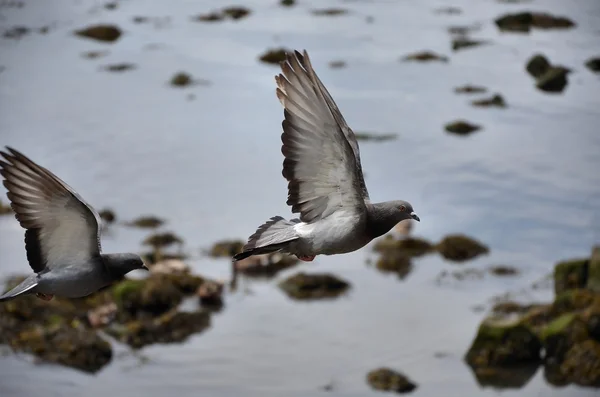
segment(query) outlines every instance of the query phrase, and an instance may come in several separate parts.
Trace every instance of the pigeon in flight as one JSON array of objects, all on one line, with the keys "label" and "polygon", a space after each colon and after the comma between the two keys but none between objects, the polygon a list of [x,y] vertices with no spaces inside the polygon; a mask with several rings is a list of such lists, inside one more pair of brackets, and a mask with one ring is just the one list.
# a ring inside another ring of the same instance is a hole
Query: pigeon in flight
[{"label": "pigeon in flight", "polygon": [[283,176],[288,182],[288,205],[292,207],[292,213],[299,213],[299,219],[286,220],[277,215],[259,227],[249,238],[242,251],[234,256],[234,262],[254,255],[279,251],[293,254],[303,261],[313,261],[316,255],[330,255],[346,253],[358,250],[375,238],[386,233],[402,220],[411,219],[420,221],[409,202],[400,200],[371,204],[362,171],[358,143],[353,132],[346,123],[339,109],[312,67],[308,54],[296,52],[287,54],[286,59],[281,65],[282,73],[275,77],[277,85],[276,95],[284,108],[283,135],[282,133]]},{"label": "pigeon in flight", "polygon": [[148,270],[139,256],[131,253],[123,254],[101,254],[99,226],[101,221],[97,212],[88,204],[69,186],[48,170],[38,165],[18,151],[7,147],[7,153],[0,150],[0,173],[17,220],[25,230],[25,245],[28,261],[34,272],[18,285],[0,297],[0,301],[9,300],[23,294],[35,294],[38,298],[49,301],[55,296],[70,298],[84,297],[112,283],[134,269]]}]

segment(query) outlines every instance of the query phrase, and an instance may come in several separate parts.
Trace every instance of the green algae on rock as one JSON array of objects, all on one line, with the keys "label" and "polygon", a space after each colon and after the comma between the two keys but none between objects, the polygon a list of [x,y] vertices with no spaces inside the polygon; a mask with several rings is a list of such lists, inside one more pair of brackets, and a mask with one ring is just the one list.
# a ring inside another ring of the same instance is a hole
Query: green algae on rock
[{"label": "green algae on rock", "polygon": [[259,60],[264,63],[272,64],[277,65],[286,60],[286,54],[292,52],[291,50],[284,48],[276,48],[274,49],[269,49],[259,56]]},{"label": "green algae on rock", "polygon": [[114,42],[120,38],[122,34],[121,29],[115,25],[107,24],[100,24],[98,25],[93,25],[89,27],[75,31],[75,35],[86,38],[108,43]]},{"label": "green algae on rock", "polygon": [[457,135],[466,136],[478,131],[482,128],[480,125],[473,124],[467,121],[463,120],[456,120],[446,124],[444,128],[449,133],[455,134]]},{"label": "green algae on rock", "polygon": [[374,251],[378,252],[385,255],[390,253],[399,252],[409,257],[419,257],[435,251],[434,245],[428,241],[420,238],[410,237],[401,238],[397,239],[391,235],[387,235],[377,241],[374,246]]},{"label": "green algae on rock", "polygon": [[350,287],[349,283],[331,274],[324,273],[310,274],[300,272],[279,283],[279,287],[291,298],[299,300],[313,300],[338,297],[346,292]]},{"label": "green algae on rock", "polygon": [[489,254],[489,248],[482,243],[470,237],[460,234],[456,234],[454,235],[449,235],[445,237],[437,244],[436,249],[445,259],[456,262],[461,262],[473,259],[481,255]]},{"label": "green algae on rock", "polygon": [[391,369],[383,367],[370,371],[367,375],[367,382],[373,389],[381,391],[387,391],[399,393],[407,393],[416,389],[417,385],[407,377],[401,373]]},{"label": "green algae on rock", "polygon": [[179,87],[185,87],[191,85],[193,82],[192,76],[187,73],[183,72],[178,72],[171,78],[170,83],[172,86]]}]

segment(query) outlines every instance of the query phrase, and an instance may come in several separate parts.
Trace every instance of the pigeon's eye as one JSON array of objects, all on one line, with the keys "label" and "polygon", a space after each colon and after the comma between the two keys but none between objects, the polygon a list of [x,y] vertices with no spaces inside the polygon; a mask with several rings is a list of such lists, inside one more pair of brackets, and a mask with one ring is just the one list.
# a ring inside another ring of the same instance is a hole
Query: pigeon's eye
[{"label": "pigeon's eye", "polygon": [[400,211],[403,212],[407,209],[406,208],[404,205],[401,205],[399,208]]}]

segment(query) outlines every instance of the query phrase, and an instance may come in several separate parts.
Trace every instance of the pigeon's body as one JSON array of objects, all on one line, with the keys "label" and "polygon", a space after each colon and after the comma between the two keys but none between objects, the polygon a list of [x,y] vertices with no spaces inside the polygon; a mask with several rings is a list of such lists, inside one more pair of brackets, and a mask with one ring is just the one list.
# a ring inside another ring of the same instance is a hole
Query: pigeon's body
[{"label": "pigeon's body", "polygon": [[300,214],[299,218],[288,221],[278,216],[261,225],[249,239],[242,252],[234,256],[234,260],[240,260],[249,256],[278,251],[294,254],[303,260],[310,261],[317,255],[331,255],[351,252],[362,248],[373,239],[386,233],[399,222],[405,219],[420,220],[407,201],[393,201],[371,204],[362,171],[358,143],[353,132],[347,124],[337,106],[313,69],[307,53],[301,54],[296,52],[287,56],[287,60],[281,65],[283,73],[276,77],[278,98],[284,107],[284,115],[282,140],[283,166],[283,175],[288,182],[288,203],[292,208],[292,212]]},{"label": "pigeon's body", "polygon": [[74,298],[86,296],[120,278],[130,271],[136,269],[146,269],[140,257],[134,254],[101,254],[101,249],[99,232],[100,219],[96,211],[71,188],[48,170],[38,165],[14,149],[7,148],[10,154],[0,152],[6,161],[0,160],[0,174],[5,178],[4,184],[8,191],[7,195],[18,221],[25,230],[25,244],[29,263],[34,272],[21,283],[0,297],[0,301],[12,299],[22,294],[37,294],[40,298],[48,300],[55,296]]}]

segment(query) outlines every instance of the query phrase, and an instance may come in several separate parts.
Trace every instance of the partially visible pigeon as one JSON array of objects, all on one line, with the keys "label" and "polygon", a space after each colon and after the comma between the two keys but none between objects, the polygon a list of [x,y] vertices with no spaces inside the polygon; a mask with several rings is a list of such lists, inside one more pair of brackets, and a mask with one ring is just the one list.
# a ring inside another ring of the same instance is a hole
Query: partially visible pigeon
[{"label": "partially visible pigeon", "polygon": [[319,254],[330,255],[346,253],[360,249],[373,239],[386,233],[402,220],[411,219],[420,221],[409,202],[399,200],[371,204],[363,177],[358,144],[355,135],[347,124],[333,99],[313,69],[308,54],[296,52],[287,55],[281,66],[283,73],[276,76],[277,96],[284,108],[282,143],[283,163],[283,175],[288,182],[288,203],[294,213],[300,213],[299,219],[286,220],[279,216],[274,217],[259,227],[249,239],[242,252],[234,256],[234,262],[254,255],[278,251],[294,254],[303,261],[311,261]]},{"label": "partially visible pigeon", "polygon": [[35,294],[43,300],[50,300],[55,296],[70,298],[76,298],[86,296],[119,279],[132,270],[139,269],[148,270],[139,256],[135,254],[101,254],[99,227],[101,221],[97,212],[88,204],[69,186],[48,170],[38,165],[18,151],[7,147],[8,153],[0,151],[0,173],[4,178],[4,185],[8,191],[7,195],[20,225],[25,229],[25,243],[29,264],[35,273],[29,276],[21,283],[0,297],[0,301],[6,301],[23,294]]}]

